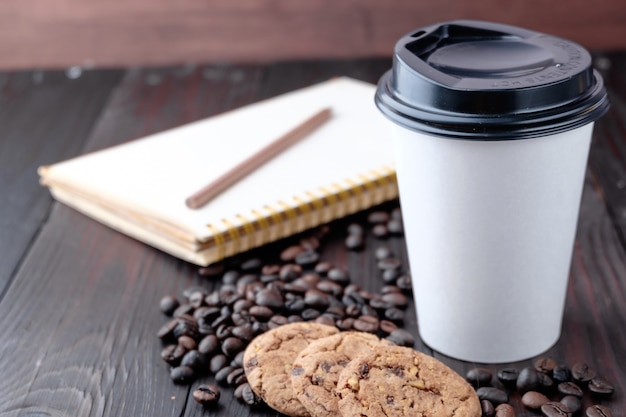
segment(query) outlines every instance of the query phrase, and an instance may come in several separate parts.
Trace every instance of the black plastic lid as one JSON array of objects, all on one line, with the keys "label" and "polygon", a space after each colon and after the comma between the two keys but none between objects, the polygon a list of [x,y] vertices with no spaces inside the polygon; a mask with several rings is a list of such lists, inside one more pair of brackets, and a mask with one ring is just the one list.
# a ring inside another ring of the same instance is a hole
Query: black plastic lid
[{"label": "black plastic lid", "polygon": [[409,129],[439,136],[485,140],[497,140],[536,137],[570,130],[596,120],[607,111],[609,104],[601,76],[593,70],[591,56],[582,46],[564,39],[507,25],[478,21],[461,20],[438,24],[418,29],[400,39],[395,46],[393,68],[381,77],[375,99],[377,106],[391,120]]}]

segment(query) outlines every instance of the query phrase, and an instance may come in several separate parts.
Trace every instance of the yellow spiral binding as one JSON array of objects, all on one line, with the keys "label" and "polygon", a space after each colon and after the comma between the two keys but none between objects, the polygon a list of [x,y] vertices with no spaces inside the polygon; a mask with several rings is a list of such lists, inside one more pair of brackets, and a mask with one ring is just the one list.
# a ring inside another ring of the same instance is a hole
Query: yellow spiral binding
[{"label": "yellow spiral binding", "polygon": [[292,204],[280,200],[272,205],[265,205],[262,212],[257,210],[251,210],[252,220],[240,214],[236,214],[237,224],[224,218],[221,223],[224,231],[212,224],[206,225],[212,232],[212,246],[215,246],[215,262],[230,256],[320,225],[398,197],[398,193],[395,170],[387,165],[358,176],[358,180],[348,178],[341,183],[333,183],[328,187],[320,187],[316,193],[308,191],[304,193],[305,197],[294,196]]}]

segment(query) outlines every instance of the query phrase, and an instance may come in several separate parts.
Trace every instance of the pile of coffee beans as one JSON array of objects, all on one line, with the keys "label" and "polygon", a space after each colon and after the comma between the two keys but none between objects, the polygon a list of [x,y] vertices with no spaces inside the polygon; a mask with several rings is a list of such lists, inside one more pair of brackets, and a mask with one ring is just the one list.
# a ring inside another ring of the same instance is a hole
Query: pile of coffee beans
[{"label": "pile of coffee beans", "polygon": [[[169,365],[171,379],[178,384],[190,384],[200,376],[213,375],[216,385],[201,385],[193,392],[194,400],[207,407],[218,402],[220,395],[218,385],[233,387],[237,399],[249,405],[260,404],[260,399],[250,390],[242,365],[243,353],[248,343],[256,336],[268,330],[289,322],[312,321],[336,326],[342,330],[356,330],[371,333],[403,346],[414,346],[414,336],[402,328],[406,309],[411,295],[410,277],[404,273],[401,262],[394,257],[391,250],[383,246],[375,254],[385,284],[380,293],[368,292],[352,282],[346,270],[320,258],[319,247],[328,228],[321,228],[282,249],[277,262],[265,263],[261,258],[250,258],[230,268],[216,266],[199,269],[200,274],[213,277],[217,285],[212,291],[203,286],[196,286],[186,289],[181,296],[167,295],[160,300],[160,310],[170,318],[158,331],[158,337],[163,342],[162,359]],[[400,213],[397,209],[391,212],[378,210],[370,213],[365,227],[360,225],[362,236],[368,224],[372,231],[379,228],[377,237],[384,238],[389,233],[401,233]],[[355,231],[357,222],[348,226],[348,236]]]},{"label": "pile of coffee beans", "polygon": [[[269,329],[294,321],[312,321],[333,325],[342,330],[358,330],[372,333],[402,346],[414,346],[413,334],[403,329],[404,316],[411,294],[411,277],[402,262],[384,242],[386,238],[403,234],[401,213],[397,206],[387,210],[373,210],[360,220],[346,224],[345,248],[351,251],[364,250],[368,232],[382,243],[373,251],[382,282],[380,293],[367,292],[352,282],[347,270],[321,258],[319,248],[330,229],[322,227],[279,250],[278,260],[271,262],[255,257],[230,265],[220,264],[198,269],[199,275],[209,279],[212,290],[204,286],[189,287],[180,296],[166,295],[160,300],[160,309],[169,318],[157,333],[163,344],[161,356],[169,366],[171,378],[175,383],[189,385],[201,377],[212,375],[216,385],[206,384],[197,386],[192,393],[195,401],[206,407],[216,406],[220,398],[220,386],[233,388],[235,398],[246,405],[255,406],[263,403],[247,383],[243,367],[243,352],[251,339]],[[473,368],[467,372],[466,379],[474,386],[481,401],[484,417],[511,417],[516,415],[516,407],[523,408],[536,415],[566,417],[613,417],[611,410],[599,402],[611,396],[615,388],[586,363],[575,363],[570,367],[559,364],[549,358],[539,358],[529,367],[499,369],[494,379],[491,369]]]},{"label": "pile of coffee beans", "polygon": [[509,402],[512,397],[518,395],[521,403],[524,407],[546,417],[565,417],[581,415],[584,409],[586,417],[612,417],[612,413],[608,406],[597,403],[613,395],[614,388],[607,380],[598,375],[596,371],[586,363],[581,362],[575,363],[570,367],[556,362],[550,358],[542,357],[535,360],[532,366],[521,368],[505,368],[498,370],[496,376],[500,387],[494,385],[493,372],[487,368],[472,368],[466,374],[466,380],[474,386],[481,402],[484,417],[512,417],[517,414]]}]

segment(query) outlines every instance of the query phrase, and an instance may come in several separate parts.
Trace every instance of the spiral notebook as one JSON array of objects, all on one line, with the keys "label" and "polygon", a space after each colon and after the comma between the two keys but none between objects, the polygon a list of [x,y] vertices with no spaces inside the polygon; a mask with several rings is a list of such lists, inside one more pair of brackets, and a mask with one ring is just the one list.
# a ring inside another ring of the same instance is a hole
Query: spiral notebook
[{"label": "spiral notebook", "polygon": [[[203,266],[371,207],[398,197],[393,157],[387,122],[373,104],[375,85],[344,77],[340,77],[265,100],[209,118],[106,149],[39,168],[40,180],[57,200],[112,228],[182,259]],[[237,182],[200,209],[192,210],[185,205],[186,198],[207,183],[325,107],[332,109],[332,118],[303,139]]]}]

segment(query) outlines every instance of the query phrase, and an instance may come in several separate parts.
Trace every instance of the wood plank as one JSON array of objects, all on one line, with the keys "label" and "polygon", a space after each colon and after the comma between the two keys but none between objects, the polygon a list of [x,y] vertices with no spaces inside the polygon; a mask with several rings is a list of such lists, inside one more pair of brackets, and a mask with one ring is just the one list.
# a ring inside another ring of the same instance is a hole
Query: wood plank
[{"label": "wood plank", "polygon": [[124,3],[74,0],[59,0],[52,3],[35,0],[6,0],[0,15],[0,68],[64,68],[72,66],[97,67],[228,62],[268,62],[279,60],[329,58],[390,57],[397,38],[418,27],[440,21],[462,18],[501,21],[569,38],[591,49],[613,50],[626,48],[626,11],[621,0],[603,0],[590,7],[588,1],[578,0],[562,3],[546,0],[509,0],[505,6],[498,0],[483,0],[468,2],[460,0],[407,2],[400,0],[381,1],[367,0],[340,2],[329,0],[314,0],[303,2],[284,0],[209,0],[185,0],[173,2],[165,0],[129,0]]},{"label": "wood plank", "polygon": [[0,239],[0,295],[4,292],[21,260],[49,212],[51,199],[47,190],[39,186],[36,170],[38,166],[55,162],[78,154],[112,89],[121,78],[122,71],[86,71],[79,78],[70,79],[62,72],[40,72],[27,71],[0,74],[0,194],[4,197],[0,206],[0,229],[6,238]]}]

